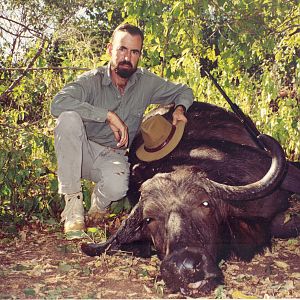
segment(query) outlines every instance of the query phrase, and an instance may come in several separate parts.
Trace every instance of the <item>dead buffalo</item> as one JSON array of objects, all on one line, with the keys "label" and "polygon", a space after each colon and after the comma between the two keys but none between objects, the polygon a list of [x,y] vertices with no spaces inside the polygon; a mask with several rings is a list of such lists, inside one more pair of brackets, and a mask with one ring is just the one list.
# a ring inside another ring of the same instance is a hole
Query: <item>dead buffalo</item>
[{"label": "dead buffalo", "polygon": [[[272,237],[289,237],[298,236],[300,229],[300,219],[295,215],[288,223],[284,223],[284,213],[288,206],[288,199],[292,193],[300,193],[300,171],[290,163],[286,163],[284,154],[279,144],[271,138],[263,135],[260,137],[269,152],[258,149],[234,115],[218,107],[202,103],[194,103],[187,114],[188,121],[183,138],[175,150],[161,160],[146,163],[138,160],[134,153],[141,142],[139,135],[132,145],[130,157],[132,165],[128,195],[133,203],[139,200],[128,217],[122,224],[117,232],[109,238],[107,242],[100,244],[82,244],[82,251],[91,256],[99,255],[104,252],[113,254],[117,249],[129,250],[138,255],[145,256],[150,255],[150,242],[153,244],[161,261],[161,275],[167,286],[172,290],[191,294],[208,292],[222,282],[223,276],[218,266],[219,261],[233,255],[249,261],[254,255],[270,245]],[[165,118],[170,118],[172,112],[167,112]]]}]

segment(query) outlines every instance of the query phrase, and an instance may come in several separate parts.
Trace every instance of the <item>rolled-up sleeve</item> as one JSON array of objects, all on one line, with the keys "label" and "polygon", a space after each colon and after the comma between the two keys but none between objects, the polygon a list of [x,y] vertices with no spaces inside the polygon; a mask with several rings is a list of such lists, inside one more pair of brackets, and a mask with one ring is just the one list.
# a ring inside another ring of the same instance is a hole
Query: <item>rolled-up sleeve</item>
[{"label": "rolled-up sleeve", "polygon": [[194,100],[194,96],[191,88],[184,84],[178,83],[174,83],[163,79],[155,75],[151,74],[151,79],[153,95],[150,103],[157,104],[164,104],[175,103],[175,106],[179,105],[183,105],[187,109],[190,107]]}]

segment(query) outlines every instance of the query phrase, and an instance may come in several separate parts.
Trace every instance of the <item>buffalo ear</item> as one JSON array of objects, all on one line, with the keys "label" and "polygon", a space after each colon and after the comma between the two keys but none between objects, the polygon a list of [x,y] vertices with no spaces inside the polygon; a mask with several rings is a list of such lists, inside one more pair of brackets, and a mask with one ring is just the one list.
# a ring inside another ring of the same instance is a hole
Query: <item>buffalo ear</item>
[{"label": "buffalo ear", "polygon": [[113,254],[118,250],[122,250],[123,246],[137,241],[144,240],[144,230],[142,214],[143,209],[141,204],[139,202],[132,210],[127,219],[124,220],[119,228],[106,242],[98,244],[90,243],[91,244],[83,243],[81,246],[82,251],[86,254],[90,256],[95,256],[100,255],[105,252],[109,254]]},{"label": "buffalo ear", "polygon": [[144,236],[143,207],[142,202],[138,202],[133,208],[129,215],[128,215],[127,219],[124,220],[119,228],[115,234],[116,237],[119,243],[122,244],[130,243],[136,241],[142,240]]}]

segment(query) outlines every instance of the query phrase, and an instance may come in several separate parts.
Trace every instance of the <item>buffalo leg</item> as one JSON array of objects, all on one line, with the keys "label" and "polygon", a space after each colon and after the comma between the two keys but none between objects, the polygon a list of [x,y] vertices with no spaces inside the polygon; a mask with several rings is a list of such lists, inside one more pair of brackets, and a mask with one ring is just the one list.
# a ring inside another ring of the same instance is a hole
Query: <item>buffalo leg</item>
[{"label": "buffalo leg", "polygon": [[293,213],[287,221],[286,219],[286,215],[285,213],[281,213],[276,216],[272,221],[271,226],[271,235],[276,238],[291,238],[296,237],[300,235],[300,215],[294,214]]}]

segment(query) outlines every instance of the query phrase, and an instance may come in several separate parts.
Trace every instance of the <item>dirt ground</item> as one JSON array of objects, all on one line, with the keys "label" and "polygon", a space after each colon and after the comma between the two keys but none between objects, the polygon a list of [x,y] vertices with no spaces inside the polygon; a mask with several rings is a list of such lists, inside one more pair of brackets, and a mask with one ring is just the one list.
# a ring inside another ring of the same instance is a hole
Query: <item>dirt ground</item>
[{"label": "dirt ground", "polygon": [[[62,233],[61,225],[43,225],[34,223],[20,231],[20,237],[12,239],[2,238],[0,244],[0,299],[10,299],[21,298],[40,299],[75,298],[79,299],[90,298],[116,299],[159,298],[186,298],[182,295],[169,293],[159,275],[159,260],[154,256],[150,259],[143,259],[135,257],[127,253],[120,253],[114,256],[101,255],[101,257],[93,258],[85,256],[80,249],[81,240],[67,241]],[[208,295],[202,297],[207,298],[300,298],[300,237],[294,239],[284,240],[274,239],[272,249],[268,250],[262,255],[257,255],[250,263],[242,262],[234,259],[220,263],[225,276],[225,284],[218,287]]]}]

